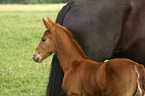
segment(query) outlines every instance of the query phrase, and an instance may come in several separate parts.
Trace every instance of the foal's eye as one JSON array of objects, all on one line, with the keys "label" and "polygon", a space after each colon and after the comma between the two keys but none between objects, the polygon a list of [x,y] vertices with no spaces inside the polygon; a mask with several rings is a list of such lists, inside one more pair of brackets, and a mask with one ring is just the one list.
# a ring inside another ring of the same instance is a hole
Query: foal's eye
[{"label": "foal's eye", "polygon": [[45,40],[47,39],[42,39],[43,42],[47,41]]}]

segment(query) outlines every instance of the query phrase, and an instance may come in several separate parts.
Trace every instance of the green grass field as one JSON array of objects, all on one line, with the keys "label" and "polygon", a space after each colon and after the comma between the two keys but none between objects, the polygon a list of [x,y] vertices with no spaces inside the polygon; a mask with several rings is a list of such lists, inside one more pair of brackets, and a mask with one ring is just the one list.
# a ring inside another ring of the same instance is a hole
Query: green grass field
[{"label": "green grass field", "polygon": [[55,20],[58,12],[64,4],[50,4],[48,5],[0,5],[0,96],[45,96],[45,92],[48,81],[48,79],[50,67],[52,56],[43,61],[42,64],[36,64],[32,59],[32,54],[40,40],[41,37],[45,29],[42,22],[42,18],[46,18],[48,16],[54,20]]}]

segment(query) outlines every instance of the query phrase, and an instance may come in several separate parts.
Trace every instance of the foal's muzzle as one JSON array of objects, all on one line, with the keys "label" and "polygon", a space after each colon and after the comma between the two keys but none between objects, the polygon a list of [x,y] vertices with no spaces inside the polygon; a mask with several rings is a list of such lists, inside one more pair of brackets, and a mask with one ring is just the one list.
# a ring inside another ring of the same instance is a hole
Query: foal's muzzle
[{"label": "foal's muzzle", "polygon": [[33,55],[33,60],[38,63],[41,63],[42,61],[40,55],[34,52]]},{"label": "foal's muzzle", "polygon": [[39,62],[39,57],[37,57],[35,58],[33,54],[33,59],[35,62]]}]

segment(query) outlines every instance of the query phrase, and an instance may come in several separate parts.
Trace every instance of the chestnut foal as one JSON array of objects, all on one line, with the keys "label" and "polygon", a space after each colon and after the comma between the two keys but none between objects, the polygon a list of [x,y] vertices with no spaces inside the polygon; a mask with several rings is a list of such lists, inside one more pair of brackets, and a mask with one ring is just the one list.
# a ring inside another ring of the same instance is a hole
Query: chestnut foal
[{"label": "chestnut foal", "polygon": [[55,23],[49,18],[48,17],[48,21],[47,21],[43,19],[44,24],[47,29],[44,33],[40,42],[33,54],[33,58],[36,62],[40,63],[41,62],[52,53],[56,52],[58,55],[64,74],[63,84],[62,86],[67,96],[145,96],[144,94],[145,90],[145,74],[144,67],[128,59],[122,58],[124,59],[113,59],[106,62],[99,63],[91,60],[87,58],[87,57],[79,45],[75,40],[72,35],[67,29],[60,25]]}]

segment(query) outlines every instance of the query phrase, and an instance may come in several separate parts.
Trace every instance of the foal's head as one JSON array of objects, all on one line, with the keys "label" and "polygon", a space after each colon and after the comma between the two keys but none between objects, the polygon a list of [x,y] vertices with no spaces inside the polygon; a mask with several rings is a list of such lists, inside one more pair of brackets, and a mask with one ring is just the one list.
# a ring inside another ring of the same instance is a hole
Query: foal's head
[{"label": "foal's head", "polygon": [[43,19],[43,22],[47,30],[45,31],[41,39],[39,44],[35,50],[33,54],[33,57],[34,61],[38,62],[39,63],[43,61],[43,59],[44,59],[50,55],[52,55],[50,54],[56,51],[56,48],[55,41],[56,43],[55,39],[55,35],[54,35],[56,30],[55,25],[56,25],[48,16],[48,21],[47,21]]}]

